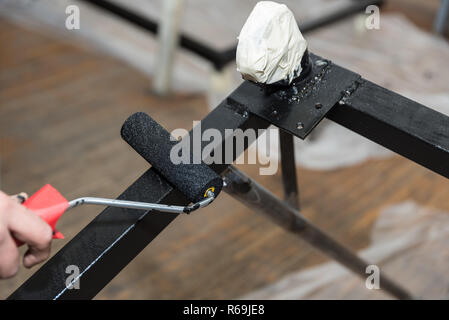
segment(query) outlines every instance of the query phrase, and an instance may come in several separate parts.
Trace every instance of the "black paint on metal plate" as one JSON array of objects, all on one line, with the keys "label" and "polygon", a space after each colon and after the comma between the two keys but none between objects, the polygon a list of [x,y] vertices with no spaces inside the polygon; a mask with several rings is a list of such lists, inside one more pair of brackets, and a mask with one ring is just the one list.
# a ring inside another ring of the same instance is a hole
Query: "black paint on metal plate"
[{"label": "black paint on metal plate", "polygon": [[337,103],[345,96],[345,92],[355,87],[357,82],[361,79],[360,75],[338,66],[327,60],[310,53],[312,68],[309,76],[299,82],[294,82],[290,85],[270,93],[259,85],[246,80],[240,88],[227,98],[226,103],[230,108],[237,108],[242,105],[250,112],[291,133],[303,140]]}]

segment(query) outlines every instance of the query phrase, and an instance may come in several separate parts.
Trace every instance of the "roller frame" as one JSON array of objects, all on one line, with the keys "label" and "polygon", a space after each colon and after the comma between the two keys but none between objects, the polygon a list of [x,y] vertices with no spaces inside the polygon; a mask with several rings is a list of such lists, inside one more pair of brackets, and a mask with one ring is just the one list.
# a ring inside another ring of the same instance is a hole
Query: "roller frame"
[{"label": "roller frame", "polygon": [[[91,299],[151,242],[178,215],[152,212],[133,211],[129,209],[108,207],[104,210],[11,295],[9,299]],[[449,117],[363,79],[359,79],[352,90],[336,102],[326,117],[347,128],[449,179]],[[258,86],[243,83],[213,111],[202,120],[201,127],[203,131],[209,128],[216,128],[224,135],[224,129],[259,129],[266,128],[272,123],[252,112],[246,105],[245,96],[264,95]],[[118,197],[120,199],[179,205],[187,205],[187,201],[181,193],[173,188],[153,170],[149,169]],[[79,278],[81,283],[80,290],[67,290],[65,282],[67,275],[64,269],[69,265],[77,265],[81,271]],[[229,164],[214,164],[210,167],[220,175],[228,168]],[[243,108],[235,109],[235,103],[229,104],[230,100],[237,101]],[[290,132],[289,128],[280,127],[284,132]],[[225,140],[217,147],[224,148]],[[348,77],[353,78],[355,74],[349,72]]]}]

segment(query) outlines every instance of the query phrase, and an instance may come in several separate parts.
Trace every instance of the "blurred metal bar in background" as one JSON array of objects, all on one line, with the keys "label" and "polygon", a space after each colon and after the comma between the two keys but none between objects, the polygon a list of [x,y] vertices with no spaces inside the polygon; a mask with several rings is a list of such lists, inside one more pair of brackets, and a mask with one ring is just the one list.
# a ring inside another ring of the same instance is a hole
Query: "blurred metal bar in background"
[{"label": "blurred metal bar in background", "polygon": [[441,4],[439,9],[438,10],[437,15],[434,22],[434,29],[436,33],[441,34],[443,33],[447,25],[447,21],[449,17],[449,0],[441,0]]},{"label": "blurred metal bar in background", "polygon": [[184,0],[165,0],[163,3],[163,11],[161,25],[161,32],[158,33],[159,48],[159,52],[157,56],[156,73],[153,87],[156,94],[163,96],[168,95],[171,89],[172,77],[172,73],[176,50],[178,43],[178,33],[180,21],[182,13],[183,4]]},{"label": "blurred metal bar in background", "polygon": [[[215,69],[219,70],[223,69],[226,65],[235,60],[236,49],[236,45],[222,51],[218,50],[198,41],[187,35],[180,33],[179,38],[179,45],[183,48],[196,54],[206,60],[212,63]],[[372,5],[376,5],[381,6],[385,0],[359,0],[353,1],[345,7],[335,12],[312,21],[299,25],[300,32],[306,33],[331,24],[337,22],[350,16],[359,13],[364,12],[367,6]],[[125,7],[106,0],[78,0],[92,4],[121,18],[137,26],[154,34],[158,33],[158,23],[139,13],[133,11]]]}]

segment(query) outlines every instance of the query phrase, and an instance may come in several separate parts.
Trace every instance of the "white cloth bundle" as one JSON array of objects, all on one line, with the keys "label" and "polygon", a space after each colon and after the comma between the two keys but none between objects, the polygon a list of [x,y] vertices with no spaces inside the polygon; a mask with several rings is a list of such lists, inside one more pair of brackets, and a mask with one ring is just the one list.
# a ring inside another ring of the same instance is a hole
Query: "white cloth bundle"
[{"label": "white cloth bundle", "polygon": [[237,69],[242,75],[244,79],[256,82],[270,84],[282,80],[287,80],[289,83],[301,73],[301,60],[307,48],[307,43],[300,32],[293,14],[286,5],[270,1],[262,1],[257,3],[244,25],[238,38],[238,44],[236,56]]}]

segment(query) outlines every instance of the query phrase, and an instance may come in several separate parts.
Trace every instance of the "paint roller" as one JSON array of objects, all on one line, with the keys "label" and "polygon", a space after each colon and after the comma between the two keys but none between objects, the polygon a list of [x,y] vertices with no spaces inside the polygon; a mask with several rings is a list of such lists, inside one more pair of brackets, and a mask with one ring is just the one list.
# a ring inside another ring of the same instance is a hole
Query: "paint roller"
[{"label": "paint roller", "polygon": [[[57,222],[65,211],[84,204],[99,205],[132,209],[173,213],[189,213],[209,205],[219,194],[223,186],[223,182],[220,176],[202,162],[198,164],[174,164],[170,158],[171,149],[177,142],[173,140],[167,131],[145,113],[140,112],[132,115],[126,120],[121,129],[121,134],[124,140],[146,160],[151,164],[153,168],[175,188],[179,189],[192,203],[191,205],[181,206],[123,200],[92,197],[84,197],[69,201],[58,192],[55,188],[48,184],[43,187],[22,204],[38,215],[53,228],[53,239],[60,239],[65,237],[55,229]],[[18,246],[24,244],[16,240]],[[190,159],[194,158],[191,153]]]},{"label": "paint roller", "polygon": [[215,197],[219,194],[223,186],[223,182],[220,176],[202,162],[199,164],[192,163],[193,156],[191,147],[191,154],[189,155],[190,163],[186,163],[174,164],[170,157],[171,149],[179,142],[173,139],[170,139],[171,135],[161,126],[148,115],[142,112],[138,112],[130,116],[123,125],[121,131],[122,138],[138,153],[146,160],[164,177],[176,188],[180,190],[190,201],[197,202],[206,197],[207,192],[211,191]]}]

